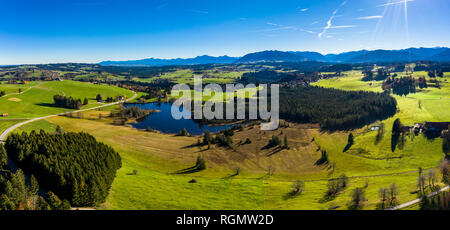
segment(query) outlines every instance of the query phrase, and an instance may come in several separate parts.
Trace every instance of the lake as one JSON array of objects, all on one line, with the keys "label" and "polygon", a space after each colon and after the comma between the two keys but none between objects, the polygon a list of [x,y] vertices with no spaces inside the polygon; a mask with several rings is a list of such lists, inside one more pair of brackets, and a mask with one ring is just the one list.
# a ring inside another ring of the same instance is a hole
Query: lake
[{"label": "lake", "polygon": [[141,129],[145,129],[149,127],[154,130],[160,131],[161,133],[175,134],[179,133],[184,127],[190,135],[199,135],[203,134],[208,130],[213,133],[222,131],[228,129],[232,127],[232,125],[223,125],[217,126],[203,125],[197,124],[194,120],[190,119],[185,119],[177,120],[172,117],[171,111],[172,103],[149,103],[147,104],[129,104],[125,106],[129,107],[132,106],[139,107],[146,110],[156,110],[160,111],[149,115],[143,120],[137,123],[130,123],[134,128]]}]

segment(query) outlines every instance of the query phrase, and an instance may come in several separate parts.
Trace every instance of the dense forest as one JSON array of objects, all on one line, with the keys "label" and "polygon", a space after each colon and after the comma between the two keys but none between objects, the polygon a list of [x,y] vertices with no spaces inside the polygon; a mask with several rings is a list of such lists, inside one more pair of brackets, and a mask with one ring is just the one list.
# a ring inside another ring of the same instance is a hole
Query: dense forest
[{"label": "dense forest", "polygon": [[323,129],[332,130],[343,130],[357,127],[361,127],[377,120],[383,120],[396,114],[397,103],[395,99],[386,93],[378,93],[358,91],[345,91],[316,87],[299,87],[294,89],[290,89],[284,88],[280,89],[280,118],[303,123],[320,123]]},{"label": "dense forest", "polygon": [[372,70],[368,69],[364,71],[363,72],[364,76],[362,79],[362,81],[382,81],[390,77],[390,74],[389,70],[381,68],[379,68],[376,75],[374,75]]},{"label": "dense forest", "polygon": [[175,71],[181,67],[170,66],[152,67],[136,67],[114,66],[94,66],[97,68],[102,71],[119,75],[130,76],[130,77],[149,78],[156,77],[162,75],[162,74],[171,72]]},{"label": "dense forest", "polygon": [[279,82],[283,82],[293,80],[297,78],[301,78],[304,74],[296,73],[286,73],[269,70],[265,70],[267,71],[254,72],[244,73],[239,82],[245,85],[252,83],[255,84],[263,84]]},{"label": "dense forest", "polygon": [[51,134],[41,131],[39,133],[32,131],[31,133],[13,134],[6,140],[5,147],[8,155],[16,162],[18,166],[36,177],[36,178],[45,190],[52,191],[62,199],[66,199],[74,206],[80,206],[84,207],[93,206],[105,201],[117,170],[121,167],[121,159],[118,153],[114,151],[111,147],[99,142],[91,135],[84,133],[65,133]]},{"label": "dense forest", "polygon": [[66,210],[71,208],[69,201],[65,200],[61,201],[53,192],[49,191],[45,194],[41,191],[39,191],[39,184],[36,178],[32,174],[27,181],[24,172],[19,169],[15,172],[11,171],[8,167],[7,162],[7,153],[3,145],[0,143],[0,210]]},{"label": "dense forest", "polygon": [[237,81],[245,85],[252,83],[255,84],[263,84],[274,83],[287,85],[284,83],[295,83],[295,85],[307,85],[312,82],[315,82],[321,79],[324,79],[339,76],[341,72],[337,72],[334,74],[330,74],[324,75],[317,72],[306,73],[296,72],[279,72],[271,70],[264,70],[266,71],[252,72],[244,73],[242,77]]}]

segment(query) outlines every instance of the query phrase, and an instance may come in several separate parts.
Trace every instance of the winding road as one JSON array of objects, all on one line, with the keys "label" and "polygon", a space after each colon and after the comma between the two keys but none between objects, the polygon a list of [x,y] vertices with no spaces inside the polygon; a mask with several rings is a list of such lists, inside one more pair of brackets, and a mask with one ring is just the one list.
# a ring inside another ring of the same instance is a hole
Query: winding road
[{"label": "winding road", "polygon": [[45,119],[58,116],[65,115],[71,113],[78,112],[82,112],[101,108],[110,106],[115,105],[133,100],[137,97],[137,93],[133,91],[134,95],[133,97],[126,100],[107,104],[87,109],[85,109],[74,111],[67,112],[58,114],[35,118],[16,124],[10,127],[3,132],[0,136],[0,143],[5,142],[6,139],[9,134],[10,133],[16,129],[26,124],[28,124],[36,121]]}]

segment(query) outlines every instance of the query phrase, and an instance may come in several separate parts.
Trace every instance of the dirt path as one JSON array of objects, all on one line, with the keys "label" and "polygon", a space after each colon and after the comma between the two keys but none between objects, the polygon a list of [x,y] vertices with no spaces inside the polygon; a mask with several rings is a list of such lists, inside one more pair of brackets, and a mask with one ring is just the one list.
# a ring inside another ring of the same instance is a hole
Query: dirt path
[{"label": "dirt path", "polygon": [[5,97],[13,95],[20,95],[30,90],[35,87],[40,86],[38,85],[34,85],[36,86],[32,86],[25,90],[19,93],[12,93],[4,95],[3,97]]}]

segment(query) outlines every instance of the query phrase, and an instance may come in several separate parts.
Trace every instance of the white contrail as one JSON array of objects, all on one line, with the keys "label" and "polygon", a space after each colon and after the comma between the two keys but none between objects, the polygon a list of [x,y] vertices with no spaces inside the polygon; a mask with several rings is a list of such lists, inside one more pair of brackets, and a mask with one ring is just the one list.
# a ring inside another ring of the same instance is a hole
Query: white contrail
[{"label": "white contrail", "polygon": [[255,30],[249,32],[270,32],[284,30],[298,30],[298,28],[294,26],[287,26],[270,22],[268,22],[265,24],[272,26],[276,27],[275,28],[265,29],[259,30]]},{"label": "white contrail", "polygon": [[330,18],[327,22],[327,26],[324,28],[322,32],[318,34],[318,38],[321,39],[323,35],[324,34],[325,34],[332,25],[332,22],[338,10],[336,9],[333,13]]},{"label": "white contrail", "polygon": [[333,26],[332,23],[335,17],[337,17],[336,15],[340,8],[344,6],[347,2],[348,1],[344,1],[332,14],[330,18],[327,22],[327,26],[325,26],[322,32],[318,34],[318,38],[321,39],[326,32],[330,29],[345,28],[350,28],[355,26]]},{"label": "white contrail", "polygon": [[385,4],[379,5],[376,7],[381,7],[393,5],[406,3],[405,4],[408,2],[412,2],[416,0],[401,0],[403,1],[393,2],[389,1],[389,2]]},{"label": "white contrail", "polygon": [[374,16],[370,16],[355,18],[360,20],[364,20],[379,19],[384,17],[381,15],[378,15]]},{"label": "white contrail", "polygon": [[315,32],[310,30],[300,29],[300,31],[301,31],[312,34],[318,34]]}]

